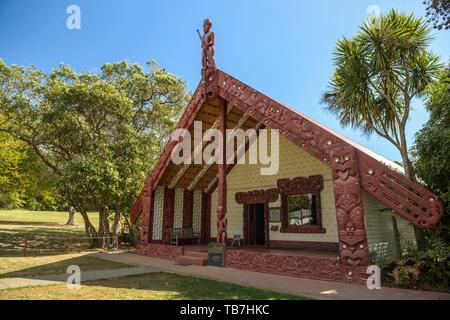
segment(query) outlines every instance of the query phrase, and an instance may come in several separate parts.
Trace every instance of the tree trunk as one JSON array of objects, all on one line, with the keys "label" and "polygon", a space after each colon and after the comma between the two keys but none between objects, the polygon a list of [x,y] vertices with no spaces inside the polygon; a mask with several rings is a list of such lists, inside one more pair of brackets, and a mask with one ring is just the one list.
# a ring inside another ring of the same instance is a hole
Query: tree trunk
[{"label": "tree trunk", "polygon": [[69,209],[69,217],[67,222],[66,225],[72,225],[76,224],[74,222],[75,211],[74,207],[70,206]]},{"label": "tree trunk", "polygon": [[[402,158],[404,170],[405,170],[405,175],[410,179],[413,181],[417,181],[415,174],[415,171],[412,162],[409,157],[408,152],[406,138],[404,130],[403,129],[400,133],[401,145],[401,150],[400,150]],[[424,239],[424,234],[423,230],[422,230],[416,226],[414,226],[415,240],[416,238],[417,245],[420,249],[423,245]]]},{"label": "tree trunk", "polygon": [[[401,239],[400,234],[398,228],[396,217],[393,214],[392,216],[392,223],[393,227],[394,235],[396,250],[396,256],[397,260],[400,260],[402,251],[401,248]],[[394,214],[396,213],[392,213]]]},{"label": "tree trunk", "polygon": [[99,246],[99,242],[97,238],[98,234],[95,228],[90,221],[87,213],[86,210],[82,209],[81,211],[80,209],[80,214],[82,215],[85,226],[85,230],[88,237],[96,239],[91,239],[89,240],[90,246],[90,248],[95,248]]},{"label": "tree trunk", "polygon": [[112,230],[112,238],[113,236],[112,242],[112,246],[114,247],[118,247],[119,244],[115,242],[118,241],[118,230],[121,214],[119,210],[116,210],[115,213],[113,225]]}]

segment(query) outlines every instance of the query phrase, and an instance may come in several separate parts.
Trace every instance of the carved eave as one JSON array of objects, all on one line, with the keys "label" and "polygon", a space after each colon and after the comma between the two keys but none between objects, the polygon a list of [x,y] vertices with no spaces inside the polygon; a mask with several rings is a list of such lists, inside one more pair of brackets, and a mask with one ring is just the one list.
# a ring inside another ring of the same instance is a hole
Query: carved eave
[{"label": "carved eave", "polygon": [[[242,129],[255,128],[259,123],[265,127],[279,130],[281,135],[318,159],[331,167],[330,151],[337,145],[347,145],[356,149],[361,176],[361,182],[363,189],[393,210],[418,227],[425,228],[431,227],[442,217],[443,208],[437,196],[426,190],[421,184],[411,181],[401,173],[394,170],[384,163],[377,160],[363,148],[343,138],[326,128],[261,93],[229,75],[217,69],[212,77],[206,81],[202,81],[195,92],[179,123],[178,128],[191,128],[194,119],[205,120],[211,127],[217,118],[217,99],[223,99],[235,107],[228,117],[227,128],[235,127],[244,114],[249,116]],[[209,191],[214,189],[217,172],[217,166],[211,166],[205,170],[205,165],[191,165],[185,170],[182,165],[176,167],[170,160],[170,153],[176,142],[169,142],[164,149],[162,154],[146,183],[153,188],[158,185],[188,187],[192,188],[192,184],[199,174],[204,175],[195,184],[196,189]],[[132,208],[132,219],[136,220],[142,207],[140,197]],[[183,171],[181,177],[174,179],[181,169]]]}]

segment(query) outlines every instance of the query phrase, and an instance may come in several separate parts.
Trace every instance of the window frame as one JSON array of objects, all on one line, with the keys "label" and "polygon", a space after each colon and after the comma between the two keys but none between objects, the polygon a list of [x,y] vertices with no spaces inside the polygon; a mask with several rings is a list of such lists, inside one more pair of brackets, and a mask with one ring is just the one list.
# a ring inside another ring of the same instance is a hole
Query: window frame
[{"label": "window frame", "polygon": [[[321,200],[321,192],[323,189],[323,180],[322,176],[311,176],[308,178],[299,177],[292,179],[282,179],[278,180],[278,187],[281,198],[281,224],[280,233],[326,233],[326,229],[322,227]],[[288,220],[288,196],[296,195],[301,196],[310,194],[315,196],[315,202],[317,217],[317,225],[305,225],[301,226],[293,225],[289,225]]]}]

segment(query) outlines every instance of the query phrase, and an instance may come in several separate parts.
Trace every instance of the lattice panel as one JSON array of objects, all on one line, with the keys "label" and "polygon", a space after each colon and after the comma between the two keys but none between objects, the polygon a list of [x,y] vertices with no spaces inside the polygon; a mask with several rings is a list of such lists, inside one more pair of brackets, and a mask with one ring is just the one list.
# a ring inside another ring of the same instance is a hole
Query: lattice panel
[{"label": "lattice panel", "polygon": [[192,227],[194,232],[200,232],[201,230],[201,214],[202,206],[201,208],[202,200],[202,192],[197,190],[194,191],[193,202],[193,223]]},{"label": "lattice panel", "polygon": [[174,218],[173,227],[176,228],[180,228],[184,225],[182,225],[183,217],[183,189],[179,188],[175,188],[175,201],[174,214]]},{"label": "lattice panel", "polygon": [[153,219],[153,229],[152,240],[161,240],[162,238],[162,221],[163,211],[164,191],[164,187],[160,186],[158,186],[155,190],[154,208]]}]

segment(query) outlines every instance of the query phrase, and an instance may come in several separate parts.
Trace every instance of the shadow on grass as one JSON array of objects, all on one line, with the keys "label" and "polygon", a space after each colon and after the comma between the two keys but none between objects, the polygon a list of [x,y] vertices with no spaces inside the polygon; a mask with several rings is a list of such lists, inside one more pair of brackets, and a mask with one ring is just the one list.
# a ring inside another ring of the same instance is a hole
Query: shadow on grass
[{"label": "shadow on grass", "polygon": [[17,221],[11,220],[13,221],[4,220],[0,220],[0,225],[19,225],[28,226],[32,225],[41,226],[65,226],[70,227],[69,225],[61,224],[63,223],[53,222],[43,222],[23,221]]},{"label": "shadow on grass", "polygon": [[89,244],[88,239],[84,239],[85,237],[83,230],[69,227],[60,228],[48,227],[20,227],[10,228],[0,227],[0,257],[3,256],[32,255],[45,252],[79,252],[89,249]]},{"label": "shadow on grass", "polygon": [[[11,266],[6,265],[6,268],[17,268],[18,266],[22,269],[0,274],[0,278],[11,278],[16,277],[40,279],[40,276],[62,274],[66,273],[68,267],[72,265],[77,265],[82,271],[91,271],[124,268],[130,267],[129,265],[121,263],[97,258],[88,253],[84,255],[62,260],[58,260],[59,255],[46,256],[24,257],[13,257],[5,258],[6,264],[8,259],[12,259]],[[45,263],[45,261],[50,259],[53,260],[57,260],[50,263]],[[34,263],[39,265],[30,267],[28,266]]]}]

